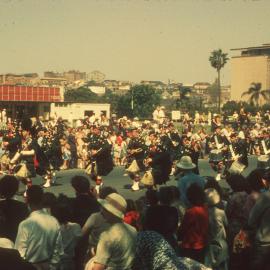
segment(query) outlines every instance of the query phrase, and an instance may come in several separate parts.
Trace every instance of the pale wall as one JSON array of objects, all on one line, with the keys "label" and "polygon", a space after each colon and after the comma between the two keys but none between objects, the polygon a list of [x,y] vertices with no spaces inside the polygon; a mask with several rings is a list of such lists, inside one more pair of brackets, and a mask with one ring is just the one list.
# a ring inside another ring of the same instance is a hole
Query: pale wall
[{"label": "pale wall", "polygon": [[52,103],[51,106],[50,116],[54,116],[56,113],[57,117],[61,117],[66,120],[67,120],[72,123],[73,121],[74,120],[83,119],[85,115],[85,111],[93,111],[97,117],[99,117],[102,111],[106,111],[106,115],[109,119],[110,117],[110,104],[102,104],[82,103],[61,103],[63,104],[56,103]]},{"label": "pale wall", "polygon": [[247,91],[253,82],[262,84],[262,89],[270,89],[270,56],[243,56],[245,57],[239,56],[241,57],[234,57],[231,59],[232,67],[231,95],[231,100],[247,100],[248,96],[241,98],[242,93]]}]

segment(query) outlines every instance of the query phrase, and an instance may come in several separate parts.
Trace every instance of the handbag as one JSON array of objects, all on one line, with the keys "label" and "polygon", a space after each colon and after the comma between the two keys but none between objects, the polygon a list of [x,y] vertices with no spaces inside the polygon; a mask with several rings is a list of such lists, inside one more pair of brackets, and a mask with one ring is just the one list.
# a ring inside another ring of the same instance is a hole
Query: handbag
[{"label": "handbag", "polygon": [[141,183],[147,186],[153,186],[154,184],[154,179],[152,174],[151,171],[147,171],[143,176],[140,181]]},{"label": "handbag", "polygon": [[140,169],[138,165],[136,160],[134,159],[130,165],[126,170],[127,172],[131,173],[135,173],[140,171]]},{"label": "handbag", "polygon": [[233,253],[237,254],[240,253],[241,253],[241,251],[250,247],[251,245],[250,241],[249,236],[245,231],[241,229],[240,231],[235,237],[233,241]]},{"label": "handbag", "polygon": [[18,165],[19,167],[18,171],[15,174],[16,177],[25,178],[29,178],[27,177],[31,176],[31,174],[27,168],[26,164],[23,163]]}]

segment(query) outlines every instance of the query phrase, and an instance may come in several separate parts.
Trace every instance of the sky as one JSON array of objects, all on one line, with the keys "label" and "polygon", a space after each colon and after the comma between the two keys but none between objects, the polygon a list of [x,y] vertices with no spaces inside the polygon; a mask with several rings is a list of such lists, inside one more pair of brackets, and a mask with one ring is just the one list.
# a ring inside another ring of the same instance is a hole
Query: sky
[{"label": "sky", "polygon": [[[104,73],[107,79],[126,80],[137,82],[144,80],[160,80],[165,82],[172,81],[185,83],[206,82],[213,82],[216,77],[216,72],[210,65],[208,61],[211,51],[220,48],[231,56],[239,54],[229,49],[261,45],[265,43],[270,43],[270,0],[150,0],[146,1],[136,0],[10,0],[0,0],[0,73],[24,73],[37,72],[42,77],[44,71],[56,71],[61,72],[73,69],[88,72],[98,70]],[[222,71],[222,84],[230,84],[230,61]]]}]

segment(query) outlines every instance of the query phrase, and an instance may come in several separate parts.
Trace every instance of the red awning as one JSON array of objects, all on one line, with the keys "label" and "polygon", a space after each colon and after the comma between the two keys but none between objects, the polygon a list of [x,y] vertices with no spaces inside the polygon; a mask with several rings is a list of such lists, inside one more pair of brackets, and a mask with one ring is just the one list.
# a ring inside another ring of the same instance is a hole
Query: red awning
[{"label": "red awning", "polygon": [[0,101],[15,101],[48,102],[61,102],[60,88],[54,87],[41,87],[21,86],[0,85]]}]

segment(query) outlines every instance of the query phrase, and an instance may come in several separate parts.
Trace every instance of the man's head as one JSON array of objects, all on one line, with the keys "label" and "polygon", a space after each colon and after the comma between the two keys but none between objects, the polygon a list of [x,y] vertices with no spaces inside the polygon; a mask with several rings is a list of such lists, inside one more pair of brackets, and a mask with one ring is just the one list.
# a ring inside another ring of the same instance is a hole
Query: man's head
[{"label": "man's head", "polygon": [[89,181],[86,177],[82,176],[74,176],[71,181],[72,186],[75,190],[77,195],[80,194],[88,194],[90,191],[90,185]]},{"label": "man's head", "polygon": [[36,209],[40,209],[42,208],[43,200],[43,189],[38,185],[34,185],[30,187],[29,188],[26,192],[27,198],[27,202],[32,210]]},{"label": "man's head", "polygon": [[122,220],[126,211],[127,207],[127,203],[125,199],[120,195],[116,193],[111,193],[104,199],[98,199],[98,201],[102,207],[102,214],[106,220],[112,223],[117,222],[120,220]]},{"label": "man's head", "polygon": [[1,178],[0,183],[0,197],[7,199],[9,199],[13,197],[17,191],[19,186],[19,183],[16,177],[14,176],[9,175],[5,175],[5,176]]}]

